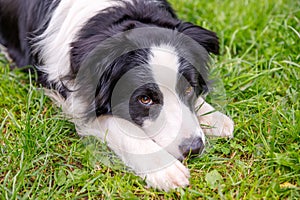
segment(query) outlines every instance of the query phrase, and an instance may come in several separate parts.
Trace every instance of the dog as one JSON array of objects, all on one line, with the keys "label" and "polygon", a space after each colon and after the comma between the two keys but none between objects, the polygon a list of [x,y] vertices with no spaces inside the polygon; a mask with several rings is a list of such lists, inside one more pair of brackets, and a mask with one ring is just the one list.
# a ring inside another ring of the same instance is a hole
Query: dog
[{"label": "dog", "polygon": [[[145,180],[148,185],[154,188],[167,191],[189,185],[189,170],[180,162],[188,156],[202,154],[205,144],[205,134],[224,137],[233,137],[234,122],[227,116],[219,112],[214,112],[214,108],[202,98],[209,91],[208,70],[209,54],[219,54],[218,38],[215,33],[188,22],[181,21],[176,15],[170,4],[165,0],[4,0],[0,0],[0,43],[6,47],[9,55],[18,67],[32,65],[38,74],[38,81],[45,89],[47,93],[75,125],[79,136],[94,136],[106,142],[109,148],[113,150],[128,167]],[[205,124],[211,128],[205,128],[199,124]]]}]

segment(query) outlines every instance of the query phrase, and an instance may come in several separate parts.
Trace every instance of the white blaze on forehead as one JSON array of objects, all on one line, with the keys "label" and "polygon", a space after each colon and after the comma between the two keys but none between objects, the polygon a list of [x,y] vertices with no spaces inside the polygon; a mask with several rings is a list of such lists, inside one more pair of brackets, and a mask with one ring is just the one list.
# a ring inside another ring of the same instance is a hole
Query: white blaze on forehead
[{"label": "white blaze on forehead", "polygon": [[151,51],[151,56],[149,60],[149,64],[153,73],[154,79],[159,86],[163,86],[175,92],[175,90],[177,82],[179,66],[179,59],[177,54],[174,48],[168,45],[159,45],[161,46],[156,46],[151,48],[150,53]]},{"label": "white blaze on forehead", "polygon": [[[151,138],[152,137],[159,144],[164,147],[166,147],[171,144],[175,141],[180,131],[182,120],[182,110],[180,101],[176,93],[176,87],[178,74],[179,60],[176,52],[174,48],[168,45],[161,45],[159,46],[155,46],[150,49],[151,55],[149,62],[153,75],[153,77],[163,95],[163,99],[164,103],[160,114],[157,119],[146,121],[144,128]],[[177,145],[174,145],[173,153],[179,155]]]},{"label": "white blaze on forehead", "polygon": [[202,131],[194,113],[189,108],[179,97],[176,91],[176,87],[178,79],[179,69],[180,64],[179,57],[174,48],[168,45],[163,45],[159,46],[151,47],[151,56],[149,60],[149,64],[153,73],[154,79],[163,95],[163,99],[164,103],[157,119],[150,119],[145,121],[143,128],[152,139],[161,146],[166,148],[173,155],[178,158],[181,154],[179,147],[186,139],[193,138],[197,138],[201,137],[204,144],[205,139]]}]

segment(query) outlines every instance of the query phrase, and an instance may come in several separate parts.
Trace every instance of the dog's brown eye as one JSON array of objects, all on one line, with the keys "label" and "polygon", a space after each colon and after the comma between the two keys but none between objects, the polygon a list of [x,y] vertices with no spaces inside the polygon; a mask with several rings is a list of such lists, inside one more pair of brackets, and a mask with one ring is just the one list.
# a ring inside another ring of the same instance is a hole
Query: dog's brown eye
[{"label": "dog's brown eye", "polygon": [[141,96],[138,98],[139,102],[143,104],[148,106],[153,104],[153,102],[151,98],[148,96],[145,95]]},{"label": "dog's brown eye", "polygon": [[187,88],[186,87],[185,94],[186,95],[191,95],[192,94],[194,90],[192,86],[191,86]]}]

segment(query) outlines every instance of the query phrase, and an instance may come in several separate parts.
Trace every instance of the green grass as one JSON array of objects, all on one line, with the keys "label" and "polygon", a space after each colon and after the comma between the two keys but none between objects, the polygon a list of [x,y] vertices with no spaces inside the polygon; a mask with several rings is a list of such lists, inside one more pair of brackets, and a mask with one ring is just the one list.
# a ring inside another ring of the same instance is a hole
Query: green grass
[{"label": "green grass", "polygon": [[218,33],[220,39],[222,56],[214,57],[213,73],[223,85],[226,96],[226,111],[235,121],[235,138],[231,140],[223,139],[210,139],[206,154],[201,157],[189,160],[187,164],[191,170],[190,187],[167,193],[145,188],[144,181],[120,167],[102,164],[95,153],[95,144],[81,139],[77,136],[73,125],[65,120],[61,113],[32,81],[34,77],[18,71],[10,71],[5,58],[0,56],[0,199],[98,199],[102,198],[161,199],[300,199],[300,193],[300,35],[300,0],[214,0],[210,1],[186,0],[171,0],[180,17],[185,20],[199,24]]}]

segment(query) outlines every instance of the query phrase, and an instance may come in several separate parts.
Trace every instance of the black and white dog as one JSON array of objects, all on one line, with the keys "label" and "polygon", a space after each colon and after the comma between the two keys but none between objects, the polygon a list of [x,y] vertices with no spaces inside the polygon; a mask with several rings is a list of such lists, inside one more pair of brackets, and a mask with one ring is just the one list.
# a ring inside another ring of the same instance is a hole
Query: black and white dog
[{"label": "black and white dog", "polygon": [[[233,137],[233,123],[231,119],[219,112],[203,115],[215,109],[202,99],[201,95],[208,91],[207,76],[207,65],[209,53],[219,54],[218,38],[215,33],[190,23],[180,21],[166,0],[0,0],[0,43],[5,47],[17,66],[33,65],[38,72],[40,82],[47,90],[48,94],[63,110],[75,125],[79,134],[83,136],[92,135],[101,139],[131,168],[151,186],[158,189],[167,190],[189,185],[189,171],[180,161],[190,154],[200,154],[204,148],[205,140],[204,134]],[[200,123],[212,128],[201,128]]]}]

